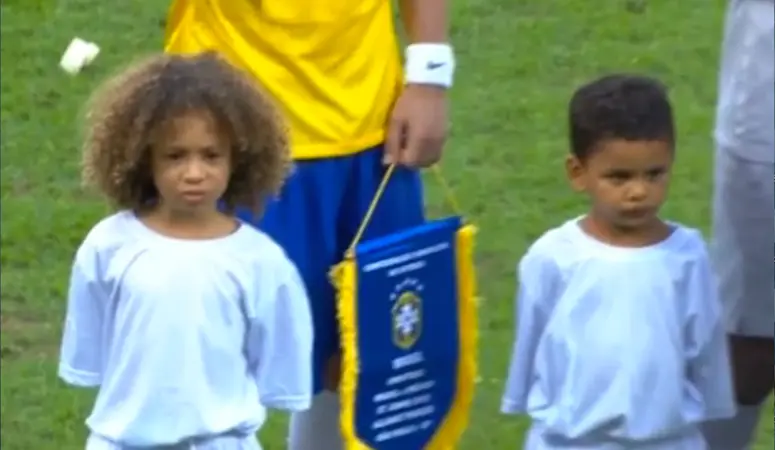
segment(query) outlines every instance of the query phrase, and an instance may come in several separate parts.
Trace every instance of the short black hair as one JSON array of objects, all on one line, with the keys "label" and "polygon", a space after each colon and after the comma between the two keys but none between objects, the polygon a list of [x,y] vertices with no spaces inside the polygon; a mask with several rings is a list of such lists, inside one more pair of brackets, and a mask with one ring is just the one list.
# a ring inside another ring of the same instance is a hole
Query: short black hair
[{"label": "short black hair", "polygon": [[579,159],[584,160],[592,153],[600,142],[611,139],[662,141],[669,143],[673,148],[675,143],[675,129],[672,109],[665,86],[657,80],[647,76],[628,74],[611,74],[596,79],[578,88],[572,97],[569,106],[569,132],[571,153]]}]

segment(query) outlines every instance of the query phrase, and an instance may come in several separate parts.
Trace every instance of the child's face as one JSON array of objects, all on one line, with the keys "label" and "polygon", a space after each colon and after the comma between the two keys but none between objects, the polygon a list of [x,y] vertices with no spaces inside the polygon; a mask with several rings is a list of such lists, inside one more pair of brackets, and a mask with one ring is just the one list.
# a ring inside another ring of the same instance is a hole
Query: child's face
[{"label": "child's face", "polygon": [[188,215],[216,210],[217,202],[226,191],[231,173],[231,155],[229,141],[220,132],[216,122],[210,113],[199,111],[190,111],[170,119],[159,129],[152,146],[151,162],[154,182],[160,196],[160,206],[173,212]]},{"label": "child's face", "polygon": [[673,149],[670,143],[662,141],[631,141],[615,139],[601,142],[598,147],[586,160],[580,161],[574,157],[569,158],[567,164],[568,174],[574,188],[589,195],[592,201],[593,214],[615,227],[622,229],[636,229],[652,224],[667,195],[673,158]]}]

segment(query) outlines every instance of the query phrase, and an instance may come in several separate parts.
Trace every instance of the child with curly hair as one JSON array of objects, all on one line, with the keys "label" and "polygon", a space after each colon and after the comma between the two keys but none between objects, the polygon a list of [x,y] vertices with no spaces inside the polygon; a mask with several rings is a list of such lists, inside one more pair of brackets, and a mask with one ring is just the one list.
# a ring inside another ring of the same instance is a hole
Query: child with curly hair
[{"label": "child with curly hair", "polygon": [[733,416],[735,405],[721,307],[705,244],[700,231],[660,219],[659,210],[666,198],[676,148],[672,109],[664,87],[658,81],[638,75],[607,75],[578,89],[570,102],[570,154],[567,159],[567,173],[572,187],[590,198],[589,212],[545,233],[533,244],[520,262],[516,339],[502,407],[504,413],[530,415],[533,423],[524,446],[525,450],[572,449],[617,450],[703,450],[708,447],[699,428],[706,421]]},{"label": "child with curly hair", "polygon": [[88,108],[83,173],[85,181],[99,189],[119,211],[101,221],[91,230],[77,252],[71,276],[59,374],[70,385],[99,388],[95,406],[86,423],[91,432],[86,450],[142,448],[163,448],[213,450],[260,449],[255,434],[266,418],[265,406],[300,412],[311,404],[312,321],[303,281],[282,249],[270,237],[234,218],[233,211],[244,206],[260,212],[265,200],[279,190],[290,169],[290,158],[285,129],[272,102],[253,81],[211,53],[193,56],[156,56],[136,65],[106,83],[94,97]]}]

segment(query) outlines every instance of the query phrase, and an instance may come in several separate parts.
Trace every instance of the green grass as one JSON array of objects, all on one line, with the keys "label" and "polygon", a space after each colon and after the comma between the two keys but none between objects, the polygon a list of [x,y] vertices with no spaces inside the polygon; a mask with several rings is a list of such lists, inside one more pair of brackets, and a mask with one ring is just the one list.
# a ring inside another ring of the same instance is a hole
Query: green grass
[{"label": "green grass", "polygon": [[[453,33],[459,59],[459,73],[453,95],[452,135],[444,165],[466,208],[481,227],[478,258],[485,303],[482,308],[481,383],[478,388],[472,422],[461,449],[518,449],[526,422],[500,416],[497,411],[512,337],[512,297],[515,263],[526,248],[544,230],[583,210],[583,202],[567,189],[560,166],[565,153],[565,105],[575,85],[608,70],[642,71],[662,77],[671,87],[677,113],[680,142],[672,195],[665,209],[666,216],[708,230],[711,148],[710,134],[714,105],[717,57],[723,14],[721,3],[695,0],[645,2],[569,0],[471,0],[454,2]],[[87,94],[105,75],[135,56],[160,49],[165,0],[109,2],[102,0],[2,0],[2,178],[2,256],[2,393],[0,397],[3,450],[63,450],[83,448],[86,431],[82,423],[91,407],[94,394],[64,387],[55,376],[68,270],[73,252],[89,228],[107,212],[103,203],[78,188],[78,114]],[[61,53],[74,35],[98,42],[103,50],[95,65],[78,77],[68,77],[56,67]],[[262,435],[266,450],[284,449],[284,418],[274,416]],[[773,449],[772,423],[765,413],[757,448]],[[429,182],[431,212],[442,208],[436,186]]]}]

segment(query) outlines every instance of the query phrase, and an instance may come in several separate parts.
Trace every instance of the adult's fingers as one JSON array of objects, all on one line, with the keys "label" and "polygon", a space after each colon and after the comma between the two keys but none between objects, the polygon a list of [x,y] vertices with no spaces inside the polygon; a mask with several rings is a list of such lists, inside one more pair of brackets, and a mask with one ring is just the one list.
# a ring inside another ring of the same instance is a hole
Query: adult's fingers
[{"label": "adult's fingers", "polygon": [[388,165],[400,162],[400,160],[405,138],[405,121],[397,117],[393,117],[389,125],[385,145],[383,160],[383,164]]}]

